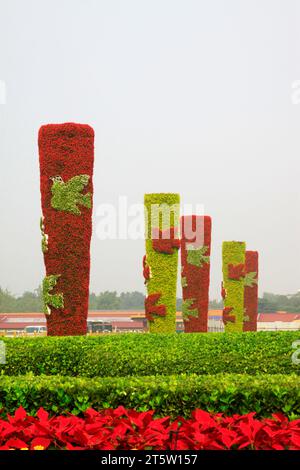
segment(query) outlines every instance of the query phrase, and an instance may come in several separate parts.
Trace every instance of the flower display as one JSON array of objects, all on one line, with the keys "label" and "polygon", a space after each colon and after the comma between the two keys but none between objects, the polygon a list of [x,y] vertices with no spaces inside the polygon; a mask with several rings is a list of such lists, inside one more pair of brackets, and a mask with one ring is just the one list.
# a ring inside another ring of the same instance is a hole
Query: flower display
[{"label": "flower display", "polygon": [[181,277],[183,305],[182,309],[185,332],[207,332],[208,324],[209,291],[210,273],[211,228],[211,218],[208,216],[193,216],[185,216],[181,217],[181,262],[182,268]]},{"label": "flower display", "polygon": [[[146,298],[145,305],[146,315],[149,322],[149,326],[150,332],[161,333],[168,333],[175,332],[176,326],[176,299],[178,256],[178,250],[180,246],[179,233],[179,205],[180,199],[178,194],[168,193],[160,193],[156,194],[146,194],[144,200],[145,209],[146,241],[146,257],[144,260],[143,268],[148,297]],[[158,296],[155,301],[155,308],[152,304],[153,296]]]},{"label": "flower display", "polygon": [[258,302],[258,251],[246,251],[245,266],[244,294],[244,320],[243,331],[257,331]]},{"label": "flower display", "polygon": [[8,415],[6,419],[0,419],[0,450],[35,450],[39,451],[48,449],[63,450],[220,450],[300,450],[300,419],[290,421],[283,415],[278,413],[269,418],[257,419],[254,412],[244,415],[225,416],[220,413],[214,415],[199,409],[194,410],[189,420],[179,417],[173,421],[168,417],[156,418],[153,411],[138,412],[121,406],[113,410],[109,409],[99,412],[92,409],[87,410],[83,417],[71,415],[50,417],[48,413],[41,408],[35,416],[28,416],[22,406],[15,412],[14,416]]},{"label": "flower display", "polygon": [[48,335],[82,335],[87,333],[87,322],[90,266],[90,244],[92,229],[92,204],[93,186],[92,182],[94,154],[94,131],[90,126],[71,123],[56,125],[45,125],[40,128],[39,135],[40,180],[43,217],[41,221],[42,243],[43,253],[46,269],[46,275],[44,283],[44,310],[46,314]]},{"label": "flower display", "polygon": [[244,313],[244,288],[245,266],[245,254],[246,246],[244,242],[232,241],[224,241],[222,249],[223,271],[223,278],[222,291],[224,303],[223,320],[226,332],[236,332],[243,331]]}]

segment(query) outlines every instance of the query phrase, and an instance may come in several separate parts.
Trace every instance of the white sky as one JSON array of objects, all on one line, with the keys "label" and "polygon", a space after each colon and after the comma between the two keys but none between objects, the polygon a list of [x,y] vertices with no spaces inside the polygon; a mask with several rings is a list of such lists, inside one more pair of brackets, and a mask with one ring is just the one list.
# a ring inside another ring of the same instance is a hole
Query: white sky
[{"label": "white sky", "polygon": [[[300,175],[300,105],[292,103],[292,83],[300,79],[300,1],[293,0],[0,0],[0,79],[6,84],[6,104],[0,104],[0,156],[1,160],[0,235],[0,286],[17,293],[36,288],[44,275],[39,228],[40,207],[37,133],[41,124],[73,121],[92,124],[96,134],[95,173],[95,214],[99,203],[116,203],[120,195],[127,196],[130,203],[141,203],[145,192],[179,192],[183,203],[203,204],[207,213],[213,217],[213,234],[211,280],[211,297],[219,297],[221,277],[221,240],[245,240],[249,249],[260,251],[260,292],[293,293],[300,288],[300,210],[299,197]],[[100,241],[94,233],[92,244],[91,290],[98,292],[105,290],[144,290],[140,263],[144,252],[144,241]]]}]

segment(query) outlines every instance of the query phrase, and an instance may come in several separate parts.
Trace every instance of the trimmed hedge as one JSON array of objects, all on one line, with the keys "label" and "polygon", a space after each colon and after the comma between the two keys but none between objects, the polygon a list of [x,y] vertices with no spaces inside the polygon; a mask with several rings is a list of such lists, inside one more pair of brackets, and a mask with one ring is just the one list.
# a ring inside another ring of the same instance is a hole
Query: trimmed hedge
[{"label": "trimmed hedge", "polygon": [[107,335],[91,337],[47,337],[25,338],[1,338],[6,344],[6,365],[0,365],[0,374],[16,376],[31,372],[35,374],[96,377],[115,376],[189,374],[245,373],[253,375],[264,374],[299,374],[300,367],[292,363],[291,357],[293,352],[292,343],[300,338],[300,332],[281,332],[254,332],[226,334],[222,333],[170,334],[139,334]]},{"label": "trimmed hedge", "polygon": [[227,375],[220,374],[215,376],[179,375],[181,376],[108,378],[95,379],[40,376],[27,375],[22,377],[14,377],[2,376],[0,383],[0,407],[3,413],[13,413],[21,404],[29,414],[35,413],[41,406],[54,413],[71,413],[78,414],[90,407],[99,410],[105,408],[115,408],[120,405],[142,411],[153,409],[160,415],[168,415],[175,417],[180,415],[188,417],[193,409],[199,408],[212,412],[221,412],[227,415],[234,414],[243,414],[255,411],[260,416],[269,416],[275,412],[282,412],[292,419],[300,416],[300,377],[293,375],[267,375],[255,377],[231,374]]}]

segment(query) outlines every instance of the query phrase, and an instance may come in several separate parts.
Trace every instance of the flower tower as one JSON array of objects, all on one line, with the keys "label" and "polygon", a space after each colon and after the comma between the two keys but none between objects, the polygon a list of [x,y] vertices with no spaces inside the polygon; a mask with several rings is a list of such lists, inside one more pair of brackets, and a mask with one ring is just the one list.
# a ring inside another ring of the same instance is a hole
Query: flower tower
[{"label": "flower tower", "polygon": [[176,294],[178,262],[178,249],[180,248],[179,231],[179,208],[180,198],[178,194],[168,193],[162,193],[158,194],[146,194],[144,200],[145,209],[146,243],[146,254],[143,260],[143,271],[147,292],[147,296],[145,300],[145,313],[148,321],[150,332],[155,333],[168,333],[176,331]]},{"label": "flower tower", "polygon": [[222,296],[224,301],[223,320],[226,332],[239,332],[243,331],[244,315],[244,289],[245,267],[245,242],[231,241],[224,241],[222,249],[223,271]]},{"label": "flower tower", "polygon": [[45,125],[40,128],[38,141],[39,149],[41,198],[43,216],[41,220],[42,248],[46,270],[46,276],[43,282],[44,313],[46,314],[48,335],[84,335],[87,331],[87,323],[89,288],[90,260],[90,243],[92,231],[93,174],[94,152],[94,130],[87,125],[67,123],[56,125]]},{"label": "flower tower", "polygon": [[207,332],[208,326],[209,291],[210,273],[211,230],[211,218],[208,216],[197,216],[194,215],[181,217],[181,261],[182,269],[181,273],[182,295],[183,300],[182,311],[185,332]]},{"label": "flower tower", "polygon": [[243,331],[257,331],[258,302],[258,251],[246,251],[245,260],[245,267],[244,290],[244,320]]}]

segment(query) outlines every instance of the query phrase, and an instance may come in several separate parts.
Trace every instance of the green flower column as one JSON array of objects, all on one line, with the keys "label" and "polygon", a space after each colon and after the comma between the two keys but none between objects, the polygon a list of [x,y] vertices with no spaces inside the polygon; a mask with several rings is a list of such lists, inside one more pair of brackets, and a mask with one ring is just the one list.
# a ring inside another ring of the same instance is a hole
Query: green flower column
[{"label": "green flower column", "polygon": [[149,323],[149,328],[151,333],[171,333],[176,331],[176,296],[178,261],[178,250],[180,246],[179,233],[179,213],[180,195],[171,193],[162,193],[158,194],[146,194],[144,200],[145,207],[146,241],[146,255],[143,262],[145,282],[147,289],[147,296],[145,302],[145,307],[146,317]]},{"label": "green flower column", "polygon": [[223,269],[223,277],[222,294],[224,301],[223,320],[226,332],[243,332],[244,310],[244,290],[245,268],[245,253],[246,247],[245,242],[227,241],[223,243],[222,251]]}]

